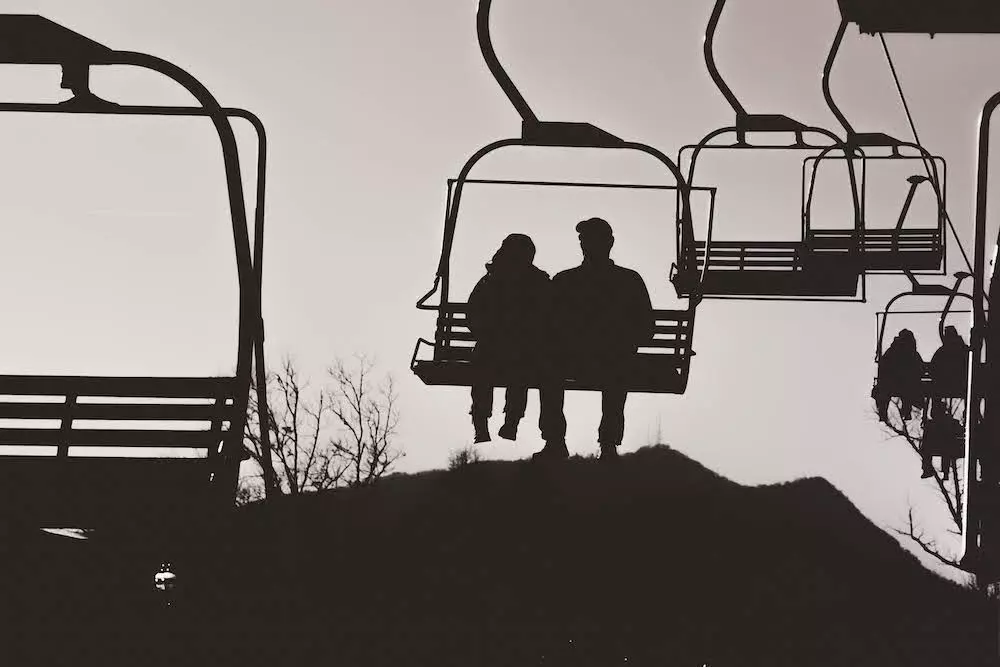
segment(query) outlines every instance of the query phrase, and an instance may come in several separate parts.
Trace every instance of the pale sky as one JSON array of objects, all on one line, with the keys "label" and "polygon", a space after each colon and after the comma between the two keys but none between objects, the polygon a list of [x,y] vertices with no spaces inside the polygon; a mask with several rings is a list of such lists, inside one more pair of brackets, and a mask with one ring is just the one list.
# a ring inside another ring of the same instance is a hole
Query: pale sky
[{"label": "pale sky", "polygon": [[[402,411],[403,471],[444,467],[450,452],[471,443],[468,389],[426,387],[407,369],[415,340],[433,334],[434,314],[416,311],[413,304],[431,286],[440,250],[446,182],[482,144],[519,134],[520,120],[490,76],[477,49],[474,0],[292,1],[9,0],[5,12],[41,14],[111,48],[146,52],[168,60],[196,75],[223,105],[245,107],[262,117],[270,141],[264,303],[270,363],[290,353],[317,382],[333,357],[367,352],[396,377]],[[8,242],[0,250],[6,271],[2,372],[119,373],[221,373],[232,365],[235,352],[235,269],[218,145],[207,122],[156,119],[123,121],[77,117],[5,117],[1,128]],[[771,483],[809,475],[825,476],[880,527],[902,526],[911,501],[932,529],[945,527],[932,489],[919,479],[919,461],[903,442],[887,441],[871,411],[876,312],[907,284],[901,276],[871,278],[867,303],[814,304],[705,301],[698,310],[690,381],[686,395],[630,395],[624,451],[650,443],[659,422],[665,442],[708,467],[743,484]],[[493,31],[497,53],[541,119],[591,122],[621,137],[654,145],[669,155],[734,119],[706,73],[700,49],[711,6],[709,0],[495,0]],[[662,192],[519,191],[495,186],[470,186],[455,241],[455,295],[467,293],[501,238],[517,230],[536,238],[539,266],[553,274],[579,261],[574,223],[593,214],[607,218],[616,229],[615,261],[641,271],[658,308],[676,303],[666,276],[673,258],[672,197]],[[839,19],[835,0],[731,0],[717,35],[718,67],[750,112],[783,114],[842,133],[822,99],[819,76]],[[949,210],[971,257],[977,120],[983,102],[1000,87],[992,66],[1000,55],[996,36],[889,36],[889,43],[924,145],[949,159]],[[797,233],[801,155],[760,156],[712,154],[700,165],[695,185],[719,186],[716,239],[791,238]],[[834,95],[857,129],[911,137],[878,41],[851,27],[833,76]],[[651,158],[604,151],[509,150],[483,160],[474,177],[580,179],[671,184]],[[92,87],[114,101],[186,103],[186,95],[151,74],[97,72]],[[61,99],[58,68],[7,68],[0,72],[6,99]],[[567,396],[570,451],[595,453],[599,396],[587,393]],[[916,165],[872,171],[872,206],[893,221]],[[491,458],[523,458],[539,448],[535,393],[516,445],[497,439],[482,449]],[[846,227],[835,174],[822,175],[816,217]],[[925,358],[935,349],[933,318],[895,318],[889,330],[907,326],[917,333]],[[252,134],[240,127],[244,173],[254,173]],[[953,244],[948,271],[964,269]],[[914,206],[914,216],[928,214],[925,199]],[[944,547],[958,542],[938,530]]]}]

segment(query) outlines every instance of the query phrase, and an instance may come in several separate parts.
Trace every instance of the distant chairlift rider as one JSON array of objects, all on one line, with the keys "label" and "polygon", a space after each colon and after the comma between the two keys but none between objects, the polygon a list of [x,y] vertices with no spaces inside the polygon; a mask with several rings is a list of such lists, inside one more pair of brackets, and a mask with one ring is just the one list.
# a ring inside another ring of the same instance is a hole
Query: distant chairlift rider
[{"label": "distant chairlift rider", "polygon": [[936,396],[950,398],[965,398],[967,390],[969,355],[969,347],[954,326],[947,326],[944,331],[942,344],[934,354],[929,365],[929,372]]},{"label": "distant chairlift rider", "polygon": [[913,408],[923,403],[923,395],[921,384],[925,363],[918,352],[914,335],[909,329],[902,329],[887,350],[882,354],[878,368],[878,378],[871,395],[875,400],[880,421],[888,424],[888,407],[892,398],[899,398],[901,402],[901,416],[904,421],[910,421]]}]

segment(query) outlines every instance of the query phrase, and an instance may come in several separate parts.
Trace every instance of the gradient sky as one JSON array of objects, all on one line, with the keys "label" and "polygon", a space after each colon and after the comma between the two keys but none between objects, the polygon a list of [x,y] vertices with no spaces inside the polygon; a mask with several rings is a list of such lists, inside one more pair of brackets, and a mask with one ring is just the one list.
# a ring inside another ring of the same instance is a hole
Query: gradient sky
[{"label": "gradient sky", "polygon": [[[445,466],[450,452],[471,443],[467,389],[424,387],[407,368],[415,339],[432,335],[435,316],[413,307],[433,281],[441,239],[445,184],[479,146],[519,133],[520,120],[488,73],[477,49],[474,0],[292,1],[9,0],[6,13],[38,13],[113,48],[143,51],[172,61],[197,76],[224,105],[247,107],[262,118],[270,137],[264,304],[270,363],[290,353],[317,382],[333,357],[367,352],[396,377],[401,400],[403,471]],[[17,117],[1,125],[8,241],[0,251],[6,271],[3,372],[217,373],[232,365],[235,318],[235,275],[221,164],[210,128],[195,121]],[[903,526],[909,501],[919,507],[926,525],[957,551],[930,486],[919,479],[919,462],[903,442],[887,441],[870,408],[876,313],[906,283],[900,276],[871,279],[866,304],[810,304],[707,301],[698,310],[691,377],[686,396],[631,395],[627,404],[626,452],[648,443],[660,428],[665,442],[723,475],[744,483],[768,483],[809,475],[824,475],[881,527]],[[705,71],[701,51],[709,0],[497,0],[492,25],[497,54],[541,119],[592,122],[623,138],[649,143],[671,155],[734,117]],[[500,239],[511,231],[530,233],[539,245],[536,263],[552,274],[580,260],[573,225],[582,218],[602,214],[616,229],[614,259],[643,273],[658,308],[674,305],[666,274],[674,258],[671,193],[540,192],[480,186],[469,190],[455,245],[455,290],[467,292]],[[717,35],[718,66],[750,112],[784,114],[841,132],[822,99],[819,74],[840,18],[834,0],[731,0]],[[977,120],[982,104],[1000,85],[995,73],[1000,39],[988,36],[888,37],[924,145],[949,159],[949,211],[970,254]],[[718,185],[717,238],[792,238],[798,227],[800,154],[765,158],[716,154],[706,159],[695,185]],[[834,94],[857,129],[911,137],[878,41],[851,27],[833,76]],[[536,149],[498,153],[483,162],[474,177],[586,179],[669,184],[669,178],[648,156]],[[186,102],[185,95],[151,74],[97,72],[93,90],[121,102]],[[0,72],[6,99],[62,99],[57,68],[19,68]],[[587,393],[567,397],[570,451],[595,453],[600,397]],[[875,174],[874,208],[893,220],[915,166]],[[538,449],[537,400],[532,393],[521,440],[484,446],[490,457],[519,459]],[[816,213],[832,225],[845,225],[835,175],[824,172]],[[889,326],[915,329],[926,358],[934,351],[934,319],[898,319]],[[253,137],[241,127],[244,172],[253,174]],[[949,271],[963,269],[953,245]]]}]

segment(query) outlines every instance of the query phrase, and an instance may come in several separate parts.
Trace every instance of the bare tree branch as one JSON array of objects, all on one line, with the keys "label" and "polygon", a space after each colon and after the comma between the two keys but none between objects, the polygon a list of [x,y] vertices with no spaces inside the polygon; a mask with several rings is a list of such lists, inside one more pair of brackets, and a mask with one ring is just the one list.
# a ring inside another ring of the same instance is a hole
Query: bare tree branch
[{"label": "bare tree branch", "polygon": [[[961,537],[963,525],[963,505],[962,480],[956,460],[948,461],[945,470],[951,473],[949,479],[944,478],[941,472],[932,467],[932,478],[939,496],[947,509],[953,527],[948,529],[948,533]],[[894,398],[891,403],[897,408],[897,420],[890,414],[890,418],[883,425],[890,435],[890,439],[897,437],[903,439],[917,456],[921,455],[923,439],[922,420],[905,421],[900,413],[901,405],[900,399]],[[925,553],[945,565],[958,568],[959,564],[957,560],[943,553],[934,540],[927,537],[925,532],[917,528],[913,509],[911,505],[908,509],[908,524],[906,530],[892,529],[898,534],[909,539]],[[948,401],[948,410],[952,415],[956,415],[958,406],[955,401]]]},{"label": "bare tree branch", "polygon": [[[933,478],[940,497],[944,503],[955,526],[961,531],[963,511],[962,502],[962,484],[958,472],[957,465],[954,465],[954,473],[951,477],[951,484],[949,485],[938,470],[933,468]],[[899,423],[894,423],[891,417],[888,423],[883,422],[884,426],[894,435],[904,439],[917,456],[921,455],[922,433],[915,429],[911,431],[910,423],[919,423],[914,420],[907,422],[900,417]],[[900,408],[900,399],[893,399],[893,404]],[[955,406],[949,406],[953,411]]]},{"label": "bare tree branch", "polygon": [[915,543],[927,554],[933,557],[943,564],[947,566],[958,568],[959,564],[957,560],[944,556],[939,550],[933,540],[926,539],[923,532],[917,530],[915,525],[912,505],[908,511],[908,529],[904,531],[897,529],[892,529],[898,534],[909,538]]},{"label": "bare tree branch", "polygon": [[[350,367],[339,358],[328,369],[328,385],[314,389],[302,378],[292,359],[284,359],[279,371],[266,373],[269,418],[268,423],[272,452],[270,462],[261,450],[259,407],[252,397],[244,438],[254,462],[263,470],[265,465],[271,465],[281,493],[294,494],[335,488],[345,484],[354,486],[374,483],[388,472],[403,453],[393,447],[399,420],[397,400],[391,375],[375,388],[370,379],[374,371],[374,362],[364,355],[355,355],[356,364]],[[245,497],[253,497],[252,487],[260,475],[245,476]]]}]

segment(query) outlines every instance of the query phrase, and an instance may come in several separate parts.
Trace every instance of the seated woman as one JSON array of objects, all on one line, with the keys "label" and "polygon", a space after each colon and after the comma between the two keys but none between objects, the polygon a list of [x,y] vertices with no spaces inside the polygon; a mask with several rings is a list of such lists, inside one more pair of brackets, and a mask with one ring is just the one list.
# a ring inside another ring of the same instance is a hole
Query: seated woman
[{"label": "seated woman", "polygon": [[498,433],[501,438],[516,440],[517,429],[526,409],[528,384],[544,376],[550,360],[545,347],[549,340],[547,319],[551,306],[551,286],[548,274],[533,265],[535,247],[530,237],[522,234],[511,234],[505,238],[500,248],[486,266],[487,272],[474,288],[468,301],[468,325],[476,340],[472,361],[476,371],[476,380],[471,388],[472,402],[471,413],[476,443],[491,441],[487,421],[492,415],[493,392],[495,386],[506,386],[505,422]]},{"label": "seated woman", "polygon": [[882,356],[878,368],[878,379],[871,395],[875,400],[880,421],[888,424],[888,406],[893,397],[901,399],[901,416],[904,421],[910,420],[913,407],[922,402],[921,380],[925,364],[917,349],[914,335],[909,329],[902,329]]}]

